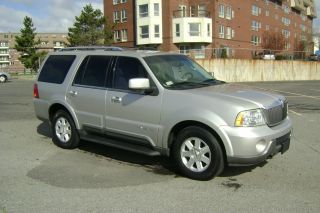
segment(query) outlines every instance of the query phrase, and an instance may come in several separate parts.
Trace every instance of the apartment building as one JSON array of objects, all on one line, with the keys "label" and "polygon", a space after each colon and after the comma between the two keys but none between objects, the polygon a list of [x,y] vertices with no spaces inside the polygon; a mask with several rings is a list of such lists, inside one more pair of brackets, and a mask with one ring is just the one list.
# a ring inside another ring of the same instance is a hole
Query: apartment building
[{"label": "apartment building", "polygon": [[[0,33],[0,69],[5,69],[11,72],[20,72],[24,70],[24,67],[19,60],[20,54],[15,48],[15,37],[21,34],[19,33]],[[40,43],[37,48],[40,51],[45,51],[47,52],[56,51],[64,47],[67,42],[67,33],[37,33],[36,40],[40,39]]]},{"label": "apartment building", "polygon": [[296,50],[297,41],[305,41],[305,43],[310,44],[310,51],[312,51],[312,24],[313,20],[317,15],[315,9],[314,0],[203,0],[104,0],[104,11],[110,23],[115,25],[114,38],[114,45],[130,47],[154,47],[160,50],[169,51],[179,51],[183,53],[189,54],[191,50],[198,50],[193,52],[197,58],[210,57],[214,57],[221,54],[221,49],[225,49],[229,57],[244,58],[248,58],[252,57],[253,53],[263,49],[262,38],[266,31],[271,32],[279,32],[283,34],[286,40],[285,51],[292,52]]}]

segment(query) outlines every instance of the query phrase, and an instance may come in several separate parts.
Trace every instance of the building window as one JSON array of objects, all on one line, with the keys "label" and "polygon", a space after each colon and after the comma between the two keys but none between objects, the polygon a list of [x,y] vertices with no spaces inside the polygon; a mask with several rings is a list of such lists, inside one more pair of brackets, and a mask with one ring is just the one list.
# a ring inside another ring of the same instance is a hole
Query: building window
[{"label": "building window", "polygon": [[159,11],[159,3],[154,3],[154,16],[159,16],[160,12]]},{"label": "building window", "polygon": [[211,35],[211,26],[208,22],[207,27],[207,36],[210,37]]},{"label": "building window", "polygon": [[231,39],[232,37],[232,31],[231,27],[226,27],[226,39]]},{"label": "building window", "polygon": [[121,0],[121,3],[126,3],[128,1],[126,0]]},{"label": "building window", "polygon": [[219,38],[224,38],[225,36],[224,26],[222,25],[220,25],[219,28]]},{"label": "building window", "polygon": [[141,31],[140,36],[142,38],[149,38],[149,26],[147,25],[143,25],[145,26],[140,26],[140,33]]},{"label": "building window", "polygon": [[259,45],[260,41],[260,37],[258,36],[253,35],[251,38],[251,40],[252,44],[256,46]]},{"label": "building window", "polygon": [[257,31],[259,31],[260,26],[261,28],[261,23],[257,21],[253,20],[252,23],[252,27],[251,25],[252,30]]},{"label": "building window", "polygon": [[252,5],[252,15],[257,16],[258,16],[261,10],[258,6],[254,5]]},{"label": "building window", "polygon": [[267,15],[265,16],[269,16],[269,10],[266,10],[265,14]]},{"label": "building window", "polygon": [[266,25],[266,30],[269,31],[270,30],[270,26],[268,25]]},{"label": "building window", "polygon": [[124,8],[121,12],[121,22],[127,22],[127,12]]},{"label": "building window", "polygon": [[118,23],[119,21],[119,11],[114,11],[113,13],[113,17],[114,23]]},{"label": "building window", "polygon": [[124,42],[128,40],[128,33],[127,29],[122,29],[121,34],[121,38],[123,39],[120,39]]},{"label": "building window", "polygon": [[285,49],[288,50],[292,47],[291,46],[289,42],[286,42],[285,45]]},{"label": "building window", "polygon": [[155,25],[154,28],[154,36],[155,38],[159,38],[160,36],[160,30],[159,25]]},{"label": "building window", "polygon": [[290,36],[290,31],[285,29],[284,30],[283,28],[282,33],[284,36],[284,37],[288,39]]},{"label": "building window", "polygon": [[175,27],[175,31],[176,37],[180,37],[180,24],[176,24]]},{"label": "building window", "polygon": [[121,40],[120,37],[120,31],[119,30],[115,30],[114,33],[114,40],[115,42],[119,42]]},{"label": "building window", "polygon": [[193,4],[190,8],[190,17],[195,17],[196,15],[196,8]]},{"label": "building window", "polygon": [[282,21],[285,26],[289,26],[291,22],[290,19],[286,18],[287,17],[282,17]]},{"label": "building window", "polygon": [[225,9],[224,5],[219,5],[219,16],[220,18],[224,18],[225,17],[224,14],[225,13],[224,10]]},{"label": "building window", "polygon": [[113,5],[116,5],[120,3],[120,0],[113,0]]},{"label": "building window", "polygon": [[148,17],[148,4],[143,4],[145,5],[139,5],[139,16],[142,17]]},{"label": "building window", "polygon": [[206,17],[206,5],[199,5],[198,8],[198,16],[201,17]]},{"label": "building window", "polygon": [[230,6],[226,6],[226,11],[225,15],[226,19],[227,19],[231,20],[232,18],[232,8]]},{"label": "building window", "polygon": [[189,23],[189,35],[192,36],[200,36],[200,23]]}]

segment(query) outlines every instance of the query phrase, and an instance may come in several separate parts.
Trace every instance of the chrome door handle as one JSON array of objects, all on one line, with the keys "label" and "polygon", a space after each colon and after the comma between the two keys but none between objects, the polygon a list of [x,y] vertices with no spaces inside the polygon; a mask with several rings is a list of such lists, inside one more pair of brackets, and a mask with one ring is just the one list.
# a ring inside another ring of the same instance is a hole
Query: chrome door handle
[{"label": "chrome door handle", "polygon": [[76,96],[78,94],[77,91],[69,91],[69,94],[73,96]]},{"label": "chrome door handle", "polygon": [[114,103],[121,103],[122,99],[119,97],[114,96],[114,97],[111,98],[111,101]]}]

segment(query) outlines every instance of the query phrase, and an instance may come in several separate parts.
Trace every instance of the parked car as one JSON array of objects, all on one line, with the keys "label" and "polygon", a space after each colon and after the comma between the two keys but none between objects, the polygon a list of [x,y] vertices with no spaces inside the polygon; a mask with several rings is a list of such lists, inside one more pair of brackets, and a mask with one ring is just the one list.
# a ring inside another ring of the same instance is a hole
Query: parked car
[{"label": "parked car", "polygon": [[312,61],[319,61],[320,59],[320,57],[316,54],[312,54],[309,56],[309,60]]},{"label": "parked car", "polygon": [[221,173],[226,165],[234,166],[259,164],[279,152],[284,153],[289,149],[292,126],[291,121],[287,114],[288,110],[288,101],[284,96],[265,91],[261,91],[233,84],[225,83],[214,78],[199,65],[191,59],[184,55],[151,51],[105,51],[100,49],[96,50],[55,52],[48,55],[41,69],[34,87],[34,104],[36,116],[42,121],[49,121],[51,128],[53,142],[59,147],[70,149],[77,148],[81,139],[124,149],[151,156],[156,156],[160,155],[171,156],[180,173],[190,178],[201,180],[208,180]]},{"label": "parked car", "polygon": [[10,81],[11,76],[8,72],[2,71],[0,71],[0,83],[4,83],[8,81],[9,79]]}]

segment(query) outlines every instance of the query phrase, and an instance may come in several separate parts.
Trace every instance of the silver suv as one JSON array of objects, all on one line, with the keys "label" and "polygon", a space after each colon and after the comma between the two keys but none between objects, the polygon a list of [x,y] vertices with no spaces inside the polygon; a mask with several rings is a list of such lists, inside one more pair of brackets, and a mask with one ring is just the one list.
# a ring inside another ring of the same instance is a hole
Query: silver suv
[{"label": "silver suv", "polygon": [[34,103],[36,116],[42,120],[50,122],[53,142],[58,146],[67,149],[76,148],[79,144],[80,139],[99,143],[151,156],[163,155],[171,156],[181,174],[193,179],[204,180],[210,179],[222,172],[223,168],[227,165],[233,166],[258,164],[279,152],[283,153],[289,149],[292,124],[287,114],[288,110],[288,104],[286,98],[280,95],[264,91],[259,91],[233,84],[229,84],[215,79],[199,65],[185,55],[147,51],[131,51],[79,50],[68,50],[50,53],[43,64],[34,87]]}]

